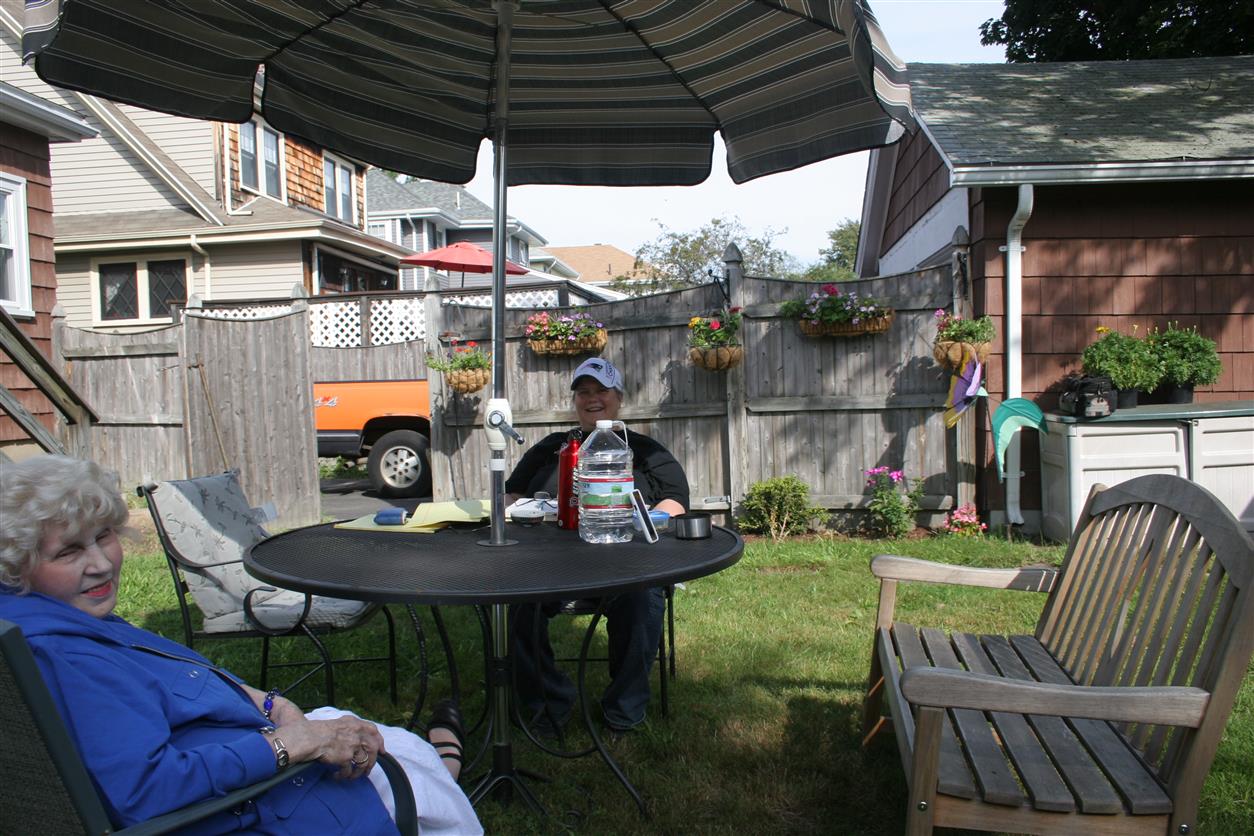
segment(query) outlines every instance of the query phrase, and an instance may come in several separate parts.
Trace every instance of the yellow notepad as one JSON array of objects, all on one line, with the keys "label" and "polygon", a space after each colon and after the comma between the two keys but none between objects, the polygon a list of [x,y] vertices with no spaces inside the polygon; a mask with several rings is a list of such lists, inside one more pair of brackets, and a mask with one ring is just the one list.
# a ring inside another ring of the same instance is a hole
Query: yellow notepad
[{"label": "yellow notepad", "polygon": [[379,525],[374,522],[375,512],[353,520],[337,523],[334,527],[343,529],[408,533],[433,533],[454,522],[474,522],[486,519],[490,516],[491,508],[490,500],[457,500],[419,504],[403,525]]}]

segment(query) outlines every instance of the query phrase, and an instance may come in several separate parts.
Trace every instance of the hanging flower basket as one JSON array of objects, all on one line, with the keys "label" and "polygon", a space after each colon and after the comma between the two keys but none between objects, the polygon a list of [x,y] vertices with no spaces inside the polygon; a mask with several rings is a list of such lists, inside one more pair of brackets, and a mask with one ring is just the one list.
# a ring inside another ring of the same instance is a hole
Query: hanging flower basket
[{"label": "hanging flower basket", "polygon": [[933,356],[938,365],[949,371],[958,371],[961,365],[965,347],[974,352],[981,365],[986,364],[991,346],[990,342],[977,342],[973,343],[957,341],[937,340],[933,347]]},{"label": "hanging flower basket", "polygon": [[538,354],[569,355],[600,352],[606,345],[608,341],[608,336],[606,330],[602,328],[591,335],[569,339],[533,338],[528,341],[532,350]]},{"label": "hanging flower basket", "polygon": [[804,335],[813,337],[826,336],[855,336],[880,333],[888,331],[895,318],[895,311],[890,310],[887,314],[863,319],[856,324],[849,322],[824,322],[814,323],[805,319],[799,319],[798,324],[801,331]]},{"label": "hanging flower basket", "polygon": [[491,375],[491,369],[464,369],[460,370],[445,371],[444,376],[446,385],[455,392],[463,394],[469,394],[481,390],[489,383]]},{"label": "hanging flower basket", "polygon": [[735,367],[741,364],[744,354],[743,347],[738,345],[729,345],[703,348],[693,347],[689,348],[689,358],[693,364],[710,371],[724,371]]}]

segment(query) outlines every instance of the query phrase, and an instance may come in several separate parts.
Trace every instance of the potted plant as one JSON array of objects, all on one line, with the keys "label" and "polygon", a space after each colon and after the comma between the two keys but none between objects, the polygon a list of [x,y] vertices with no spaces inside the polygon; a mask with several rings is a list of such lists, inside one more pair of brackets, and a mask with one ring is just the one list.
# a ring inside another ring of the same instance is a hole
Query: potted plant
[{"label": "potted plant", "polygon": [[939,365],[948,370],[958,370],[962,363],[964,348],[970,348],[981,364],[986,363],[992,341],[995,337],[995,327],[990,316],[983,316],[976,319],[966,319],[939,309],[934,314],[937,327],[937,333],[933,347],[933,357]]},{"label": "potted plant", "polygon": [[859,295],[854,289],[844,293],[835,283],[826,283],[803,299],[785,301],[780,305],[779,312],[782,317],[797,319],[801,332],[808,336],[850,336],[887,331],[890,327],[896,312],[875,298]]},{"label": "potted plant", "polygon": [[1162,331],[1155,329],[1146,338],[1151,352],[1162,363],[1163,373],[1160,389],[1166,389],[1165,398],[1167,403],[1192,403],[1194,386],[1213,384],[1220,377],[1222,366],[1215,342],[1199,333],[1195,327],[1184,329],[1178,327],[1178,323],[1169,322],[1166,329]]},{"label": "potted plant", "polygon": [[539,354],[573,354],[599,352],[609,341],[604,325],[586,312],[555,314],[545,310],[531,315],[527,318],[524,330],[532,350]]},{"label": "potted plant", "polygon": [[1100,325],[1096,330],[1102,336],[1084,349],[1081,357],[1084,373],[1108,377],[1119,392],[1118,403],[1119,408],[1136,407],[1138,398],[1138,390],[1151,391],[1158,385],[1163,376],[1163,364],[1154,354],[1146,340],[1124,334]]},{"label": "potted plant", "polygon": [[711,371],[719,371],[733,368],[743,361],[743,349],[738,340],[737,335],[742,323],[741,310],[738,306],[719,310],[708,315],[691,316],[688,326],[689,359],[696,365]]},{"label": "potted plant", "polygon": [[448,354],[438,355],[427,353],[427,366],[443,373],[446,385],[455,392],[465,394],[478,391],[486,386],[489,381],[492,362],[491,356],[480,349],[476,341],[469,341],[463,345],[459,345],[459,340],[450,340],[450,350]]}]

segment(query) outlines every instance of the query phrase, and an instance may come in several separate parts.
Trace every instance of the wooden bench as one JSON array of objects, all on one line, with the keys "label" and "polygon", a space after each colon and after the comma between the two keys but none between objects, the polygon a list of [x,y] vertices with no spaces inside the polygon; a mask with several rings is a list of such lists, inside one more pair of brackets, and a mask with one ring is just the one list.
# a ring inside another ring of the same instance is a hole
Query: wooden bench
[{"label": "wooden bench", "polygon": [[[929,834],[934,826],[1043,834],[1193,834],[1201,790],[1254,649],[1254,543],[1227,509],[1208,491],[1177,476],[1149,475],[1091,493],[1060,569],[972,569],[888,555],[875,556],[870,567],[882,586],[864,717],[864,745],[891,724],[908,779],[907,834]],[[906,581],[958,584],[1049,593],[1034,634],[1005,637],[922,628],[893,621],[897,584]],[[886,703],[892,718],[880,716]]]}]

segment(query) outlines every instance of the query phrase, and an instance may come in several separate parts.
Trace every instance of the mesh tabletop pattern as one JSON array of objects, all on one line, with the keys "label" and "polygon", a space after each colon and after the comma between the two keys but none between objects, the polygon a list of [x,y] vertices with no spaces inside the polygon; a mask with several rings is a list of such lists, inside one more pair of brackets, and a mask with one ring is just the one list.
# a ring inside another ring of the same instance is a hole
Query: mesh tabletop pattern
[{"label": "mesh tabletop pattern", "polygon": [[739,535],[714,525],[710,539],[681,541],[668,531],[653,545],[638,539],[626,544],[585,544],[576,534],[547,523],[529,528],[508,523],[505,536],[519,541],[516,545],[491,547],[478,544],[489,536],[489,527],[445,529],[434,534],[341,530],[327,524],[285,532],[255,545],[244,560],[248,571],[260,579],[290,589],[337,597],[383,602],[427,604],[488,604],[564,600],[613,594],[639,588],[656,587],[712,574],[737,562],[744,547]]}]

